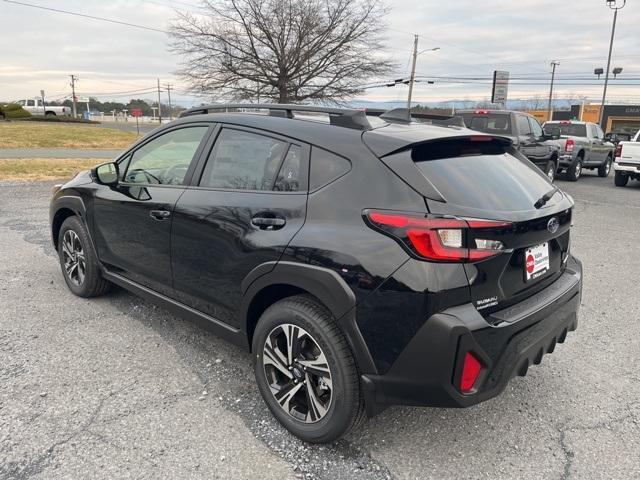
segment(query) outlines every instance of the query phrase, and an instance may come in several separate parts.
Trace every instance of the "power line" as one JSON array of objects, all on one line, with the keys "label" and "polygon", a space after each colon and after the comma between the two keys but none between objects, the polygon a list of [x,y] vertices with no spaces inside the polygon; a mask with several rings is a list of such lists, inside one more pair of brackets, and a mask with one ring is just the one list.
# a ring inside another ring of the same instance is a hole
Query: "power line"
[{"label": "power line", "polygon": [[48,7],[12,0],[3,0],[4,2],[20,6],[29,7],[52,12],[76,16],[101,21],[136,28],[167,34],[168,32],[160,29],[137,24],[130,23],[98,16],[84,14],[76,12]]}]

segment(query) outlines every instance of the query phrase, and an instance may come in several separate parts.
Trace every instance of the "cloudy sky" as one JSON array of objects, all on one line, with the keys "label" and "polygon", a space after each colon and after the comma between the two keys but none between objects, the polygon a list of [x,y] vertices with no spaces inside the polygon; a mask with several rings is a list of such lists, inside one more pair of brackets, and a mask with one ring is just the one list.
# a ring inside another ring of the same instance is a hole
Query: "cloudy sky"
[{"label": "cloudy sky", "polygon": [[[549,61],[559,60],[557,93],[559,98],[598,98],[603,88],[595,83],[594,68],[605,67],[613,14],[602,0],[483,0],[438,1],[434,0],[388,0],[391,10],[388,19],[388,52],[399,64],[394,79],[408,74],[413,34],[420,35],[420,50],[440,46],[440,51],[423,53],[418,59],[417,75],[433,77],[435,84],[417,83],[414,100],[426,102],[466,99],[480,102],[490,96],[490,77],[494,69],[509,70],[514,81],[510,88],[510,98],[536,99],[548,96]],[[48,98],[62,98],[70,94],[69,74],[78,74],[77,94],[125,101],[132,97],[153,98],[149,92],[159,79],[175,86],[174,99],[186,106],[197,100],[186,94],[184,83],[173,75],[181,59],[167,50],[167,35],[158,31],[130,27],[40,9],[0,0],[0,101],[36,96],[43,88]],[[19,0],[23,3],[127,22],[164,31],[175,14],[174,9],[199,10],[199,0]],[[640,103],[640,0],[629,0],[619,16],[612,67],[624,67],[623,75],[612,83],[609,96],[612,101]],[[362,99],[387,101],[406,97],[407,87],[369,89]]]}]

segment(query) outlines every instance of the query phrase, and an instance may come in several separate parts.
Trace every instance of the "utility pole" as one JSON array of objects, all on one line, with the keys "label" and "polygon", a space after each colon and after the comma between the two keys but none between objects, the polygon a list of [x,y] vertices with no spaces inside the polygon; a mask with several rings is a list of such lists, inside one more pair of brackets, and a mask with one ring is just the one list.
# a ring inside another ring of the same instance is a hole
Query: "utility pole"
[{"label": "utility pole", "polygon": [[410,110],[411,108],[413,88],[415,80],[415,73],[418,54],[418,46],[419,36],[416,34],[414,37],[413,53],[412,62],[412,66],[409,84],[409,89],[407,105],[407,109]]},{"label": "utility pole", "polygon": [[162,121],[161,104],[161,94],[160,81],[158,77],[157,82],[158,102],[158,114],[159,122],[161,125]]},{"label": "utility pole", "polygon": [[172,110],[171,95],[172,85],[168,84],[167,83],[166,88],[168,93],[169,113],[169,119],[171,122],[172,118]]},{"label": "utility pole", "polygon": [[78,81],[78,78],[73,74],[70,75],[71,80],[70,85],[72,89],[72,107],[73,117],[76,118],[77,114],[76,102],[75,85],[76,81]]},{"label": "utility pole", "polygon": [[552,72],[550,90],[548,108],[547,116],[547,120],[550,121],[552,120],[552,110],[553,92],[555,76],[556,67],[561,63],[555,60],[551,62],[552,68]]},{"label": "utility pole", "polygon": [[607,6],[614,10],[614,14],[612,30],[610,42],[607,66],[606,71],[605,79],[602,102],[600,110],[599,121],[599,125],[604,129],[605,129],[602,125],[604,117],[604,111],[606,99],[609,78],[613,45],[614,41],[617,20],[618,10],[622,9],[626,4],[626,0],[622,0],[622,5],[618,7],[618,0],[606,0]]}]

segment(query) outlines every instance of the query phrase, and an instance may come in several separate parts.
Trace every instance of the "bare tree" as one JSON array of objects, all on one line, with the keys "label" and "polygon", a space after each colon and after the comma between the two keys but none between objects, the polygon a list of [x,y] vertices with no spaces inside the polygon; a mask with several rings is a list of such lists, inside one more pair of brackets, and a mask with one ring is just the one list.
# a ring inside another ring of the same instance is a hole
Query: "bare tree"
[{"label": "bare tree", "polygon": [[203,0],[204,15],[180,11],[170,30],[172,50],[183,56],[182,68],[178,73],[190,86],[192,91],[215,98],[232,98],[242,100],[267,99],[281,103],[315,100],[323,102],[339,102],[363,92],[362,83],[390,72],[393,64],[379,53],[383,50],[382,35],[385,25],[383,18],[387,10],[381,0]]}]

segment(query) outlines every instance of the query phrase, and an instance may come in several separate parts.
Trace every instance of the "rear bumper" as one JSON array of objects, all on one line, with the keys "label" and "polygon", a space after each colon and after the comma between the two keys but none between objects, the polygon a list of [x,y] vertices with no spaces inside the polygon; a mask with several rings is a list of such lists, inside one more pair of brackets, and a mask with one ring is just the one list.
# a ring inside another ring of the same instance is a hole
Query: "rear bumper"
[{"label": "rear bumper", "polygon": [[559,167],[571,167],[575,161],[575,157],[571,154],[565,155],[564,154],[559,156]]},{"label": "rear bumper", "polygon": [[635,164],[633,163],[620,163],[616,162],[613,164],[615,172],[616,171],[621,171],[631,173],[636,173],[640,174],[640,163]]},{"label": "rear bumper", "polygon": [[[531,365],[540,363],[543,356],[554,351],[557,343],[564,343],[567,333],[577,328],[577,314],[581,298],[582,280],[582,266],[578,260],[570,257],[565,273],[546,289],[518,304],[495,313],[485,320],[471,304],[454,307],[432,316],[417,333],[385,375],[362,375],[362,383],[369,415],[373,415],[388,405],[395,404],[444,407],[468,407],[496,396],[503,391],[510,379],[517,375],[524,376]],[[481,360],[483,368],[471,394],[462,394],[458,388],[463,358],[470,351]]]}]

